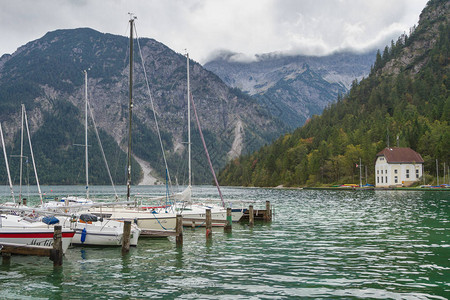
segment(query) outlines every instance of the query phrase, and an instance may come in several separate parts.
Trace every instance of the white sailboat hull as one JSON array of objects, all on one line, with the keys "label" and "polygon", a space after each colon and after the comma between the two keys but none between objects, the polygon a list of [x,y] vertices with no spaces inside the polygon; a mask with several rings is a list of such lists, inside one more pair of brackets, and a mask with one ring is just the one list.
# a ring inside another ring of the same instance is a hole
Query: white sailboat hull
[{"label": "white sailboat hull", "polygon": [[[106,220],[86,223],[79,220],[75,222],[71,221],[70,218],[63,218],[59,217],[60,223],[64,226],[75,230],[75,234],[72,241],[73,245],[107,246],[121,246],[123,241],[123,236],[124,224],[125,223],[113,220]],[[141,230],[136,225],[132,225],[130,236],[130,246],[137,246]]]},{"label": "white sailboat hull", "polygon": [[[6,228],[2,227],[4,228],[0,228],[0,242],[18,244],[26,245],[43,246],[53,246],[53,240],[54,231],[53,227],[51,228],[12,228]],[[63,253],[65,253],[71,243],[75,233],[71,230],[63,229],[62,234],[62,245]]]},{"label": "white sailboat hull", "polygon": [[[40,246],[53,246],[54,227],[38,221],[29,221],[21,217],[14,215],[2,215],[0,225],[0,242],[18,244]],[[65,253],[71,243],[75,233],[75,231],[67,228],[62,227],[62,243],[63,253]]]},{"label": "white sailboat hull", "polygon": [[[206,226],[206,209],[211,209],[211,214],[212,226],[219,227],[225,225],[227,218],[227,212],[224,208],[217,206],[206,205],[200,204],[193,204],[184,208],[181,213],[183,217],[183,226],[196,226],[194,227],[202,226]],[[235,222],[239,221],[243,214],[243,210],[234,209],[232,212],[232,221]]]},{"label": "white sailboat hull", "polygon": [[141,236],[153,236],[151,232],[174,233],[176,228],[176,215],[171,213],[153,213],[150,211],[142,211],[137,209],[124,207],[103,207],[101,208],[91,208],[87,210],[89,213],[113,220],[125,221],[127,220],[135,223],[141,231]]}]

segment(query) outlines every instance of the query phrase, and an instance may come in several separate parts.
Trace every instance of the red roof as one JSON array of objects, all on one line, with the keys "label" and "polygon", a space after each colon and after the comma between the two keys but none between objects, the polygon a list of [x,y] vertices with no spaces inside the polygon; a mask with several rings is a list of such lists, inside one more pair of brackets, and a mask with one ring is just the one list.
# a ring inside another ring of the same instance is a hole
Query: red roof
[{"label": "red roof", "polygon": [[385,148],[376,155],[377,157],[381,156],[385,157],[388,163],[424,163],[424,161],[419,153],[416,152],[410,148],[399,148],[393,147],[395,148]]}]

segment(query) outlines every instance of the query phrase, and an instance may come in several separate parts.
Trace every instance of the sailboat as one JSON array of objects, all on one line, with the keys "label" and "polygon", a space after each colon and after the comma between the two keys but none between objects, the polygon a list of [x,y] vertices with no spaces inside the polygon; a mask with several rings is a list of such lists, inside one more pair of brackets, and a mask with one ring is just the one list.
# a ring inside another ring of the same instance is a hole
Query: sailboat
[{"label": "sailboat", "polygon": [[[53,242],[54,228],[38,220],[15,215],[10,213],[18,208],[10,205],[6,207],[7,213],[0,213],[0,243],[11,243],[25,245],[31,245],[52,246]],[[62,228],[62,242],[63,254],[67,250],[74,236],[75,232],[68,228]],[[0,135],[5,161],[11,193],[14,202],[15,204],[15,199],[12,184],[7,157],[2,127],[0,122]]]},{"label": "sailboat", "polygon": [[65,207],[67,210],[67,206],[70,206],[84,204],[93,204],[93,201],[89,199],[89,188],[88,153],[88,99],[87,76],[87,72],[88,71],[84,70],[85,88],[85,141],[84,145],[85,149],[85,169],[86,191],[86,197],[71,196],[63,197],[61,199],[53,201],[49,201],[45,203],[43,203],[42,207],[47,209],[54,210],[58,208]]},{"label": "sailboat", "polygon": [[[124,227],[124,222],[104,219],[91,214],[76,212],[84,205],[92,205],[96,204],[90,199],[89,190],[88,155],[88,107],[87,70],[84,71],[85,83],[85,158],[86,197],[67,196],[58,201],[51,201],[43,204],[41,207],[49,211],[58,212],[65,211],[73,214],[70,216],[57,216],[58,224],[75,230],[75,235],[72,242],[73,245],[117,246],[121,246],[122,242]],[[137,246],[138,241],[141,231],[136,224],[132,224],[131,230],[130,241],[130,246]],[[108,173],[109,169],[107,165]]]},{"label": "sailboat", "polygon": [[131,137],[132,133],[132,119],[133,97],[133,46],[134,40],[133,36],[135,16],[130,13],[130,55],[129,78],[129,112],[128,133],[127,174],[127,196],[125,205],[114,204],[110,206],[95,207],[95,205],[85,210],[87,212],[98,216],[104,218],[115,220],[129,220],[134,222],[141,230],[141,236],[153,237],[154,236],[167,236],[175,234],[176,220],[176,215],[171,213],[159,213],[152,209],[144,207],[139,207],[134,200],[134,204],[130,205],[131,201],[131,168],[132,154],[131,149],[132,145],[132,141]]},{"label": "sailboat", "polygon": [[[188,110],[187,114],[188,130],[188,186],[182,193],[175,196],[175,198],[182,200],[175,203],[176,210],[180,212],[183,216],[183,226],[205,226],[206,216],[206,209],[210,209],[211,211],[212,226],[224,226],[227,218],[227,211],[225,203],[208,153],[201,129],[199,120],[195,108],[192,95],[190,91],[189,60],[189,55],[187,52],[187,106]],[[214,178],[218,191],[222,205],[218,205],[213,203],[207,203],[198,200],[194,203],[192,196],[192,178],[191,155],[191,117],[190,106],[192,101],[192,103],[203,145],[206,153],[211,172]],[[232,209],[232,220],[237,221],[242,217],[243,213],[243,209]]]},{"label": "sailboat", "polygon": [[[53,246],[54,227],[41,221],[34,220],[19,216],[10,214],[0,214],[0,242],[18,244],[26,245],[49,246]],[[64,254],[72,242],[75,232],[69,228],[62,227],[62,244],[63,252]]]}]

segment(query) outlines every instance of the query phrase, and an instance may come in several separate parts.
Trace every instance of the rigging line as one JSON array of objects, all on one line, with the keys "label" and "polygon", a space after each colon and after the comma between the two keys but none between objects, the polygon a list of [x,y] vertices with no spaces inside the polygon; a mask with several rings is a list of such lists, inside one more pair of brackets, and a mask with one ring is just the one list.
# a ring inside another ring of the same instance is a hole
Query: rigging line
[{"label": "rigging line", "polygon": [[157,119],[156,112],[153,99],[149,85],[147,73],[145,67],[144,61],[142,53],[138,36],[136,26],[135,28],[136,38],[140,56],[145,79],[146,81],[147,90],[149,95],[153,112],[157,131],[163,157],[166,170],[167,170],[169,183],[170,187],[172,187],[172,184],[170,174],[168,167],[167,160],[165,154],[164,146],[163,145],[160,131]]},{"label": "rigging line", "polygon": [[31,140],[30,132],[25,107],[22,103],[23,107],[23,109],[25,122],[27,133],[30,150],[32,160],[35,176],[38,189],[39,197],[40,197],[41,205],[43,204],[43,199],[41,190],[38,177],[35,161],[32,147]]},{"label": "rigging line", "polygon": [[154,214],[153,212],[152,214],[159,224],[163,230],[167,230],[168,229],[164,227],[156,216],[155,212]]},{"label": "rigging line", "polygon": [[6,148],[3,133],[2,127],[0,121],[0,136],[2,144],[3,151],[4,153],[4,157],[6,165],[7,172],[11,195],[13,200],[14,204],[16,203],[14,195],[10,172],[9,165],[7,157]]},{"label": "rigging line", "polygon": [[88,107],[91,119],[94,126],[95,133],[100,147],[103,158],[105,163],[109,178],[111,182],[114,192],[117,200],[118,198],[118,196],[113,180],[109,167],[104,151],[104,149],[101,142],[96,124],[94,118],[93,112],[89,101],[88,102]]},{"label": "rigging line", "polygon": [[225,204],[221,191],[215,172],[208,152],[205,141],[200,124],[193,97],[191,92],[190,97],[193,109],[200,135],[202,141],[209,165],[212,174],[215,181],[216,186],[218,190],[222,205],[225,209]]}]

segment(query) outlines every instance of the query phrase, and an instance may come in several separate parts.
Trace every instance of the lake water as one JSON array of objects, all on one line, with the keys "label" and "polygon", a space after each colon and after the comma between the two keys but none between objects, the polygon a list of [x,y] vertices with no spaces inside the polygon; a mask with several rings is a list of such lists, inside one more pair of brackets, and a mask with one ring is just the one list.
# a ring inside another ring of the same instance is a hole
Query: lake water
[{"label": "lake water", "polygon": [[[13,256],[9,265],[0,265],[0,299],[109,299],[113,298],[190,299],[300,299],[304,298],[367,299],[448,299],[450,295],[450,192],[352,191],[322,191],[236,188],[222,188],[226,198],[261,201],[254,205],[262,209],[269,199],[276,210],[272,224],[257,223],[252,229],[245,224],[233,224],[232,234],[225,234],[222,228],[214,228],[212,242],[206,242],[204,229],[184,228],[184,246],[177,249],[174,239],[141,239],[137,248],[132,248],[128,256],[122,257],[120,248],[98,248],[78,247],[70,248],[65,256],[62,268],[53,269],[52,262],[45,258]],[[42,187],[48,198],[70,194],[83,194],[84,187],[57,187]],[[164,193],[163,187],[133,187],[133,194]],[[194,187],[198,196],[216,195],[216,190],[211,187]],[[111,194],[111,187],[93,187],[90,192],[95,195]],[[10,200],[8,187],[0,187],[1,201]],[[37,203],[36,194],[27,196],[31,202]],[[124,194],[124,187],[120,187],[120,193]]]}]

